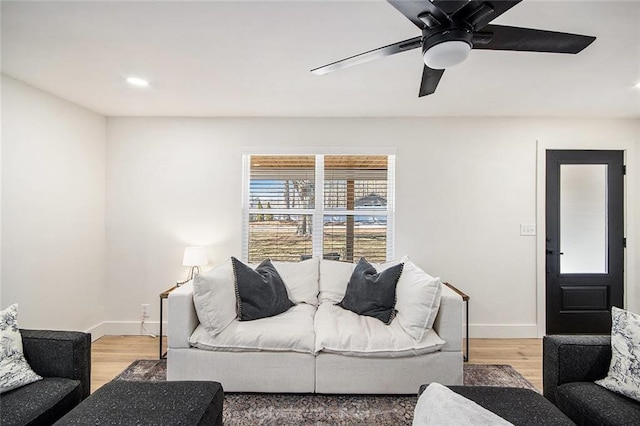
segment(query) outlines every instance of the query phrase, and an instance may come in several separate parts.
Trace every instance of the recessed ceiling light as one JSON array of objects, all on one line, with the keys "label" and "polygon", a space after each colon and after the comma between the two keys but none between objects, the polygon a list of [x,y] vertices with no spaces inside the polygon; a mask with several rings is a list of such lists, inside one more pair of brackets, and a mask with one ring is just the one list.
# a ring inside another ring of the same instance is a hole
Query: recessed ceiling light
[{"label": "recessed ceiling light", "polygon": [[636,89],[640,89],[640,82],[636,84],[635,87]]},{"label": "recessed ceiling light", "polygon": [[138,77],[129,77],[127,78],[126,79],[127,83],[139,87],[148,87],[150,83],[146,80]]}]

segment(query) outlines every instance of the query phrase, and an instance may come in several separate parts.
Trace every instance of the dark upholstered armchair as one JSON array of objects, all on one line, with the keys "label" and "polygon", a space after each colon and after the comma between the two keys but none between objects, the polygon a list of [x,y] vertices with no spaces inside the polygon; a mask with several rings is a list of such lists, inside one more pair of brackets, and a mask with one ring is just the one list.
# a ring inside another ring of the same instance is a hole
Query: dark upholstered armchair
[{"label": "dark upholstered armchair", "polygon": [[543,341],[543,392],[545,397],[552,402],[571,419],[579,425],[640,425],[640,402],[631,399],[599,386],[592,382],[607,376],[611,359],[611,345],[610,336],[590,335],[575,336],[571,335],[558,335],[554,336],[546,336]]},{"label": "dark upholstered armchair", "polygon": [[0,396],[0,422],[3,426],[18,425],[51,425],[87,397],[90,393],[91,349],[91,338],[90,334],[80,332],[62,331],[20,330],[22,336],[24,355],[33,370],[44,379],[5,393]]}]

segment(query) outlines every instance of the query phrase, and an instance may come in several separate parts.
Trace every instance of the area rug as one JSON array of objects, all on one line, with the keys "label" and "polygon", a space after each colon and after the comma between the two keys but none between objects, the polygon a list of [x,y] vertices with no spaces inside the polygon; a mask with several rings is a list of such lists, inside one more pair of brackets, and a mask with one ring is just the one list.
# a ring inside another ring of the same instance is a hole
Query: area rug
[{"label": "area rug", "polygon": [[[284,424],[347,425],[373,424],[380,425],[411,425],[417,396],[355,395],[282,394],[225,393],[223,415],[224,425],[280,425]],[[493,386],[520,387],[536,390],[534,386],[509,365],[496,365],[464,364],[464,384],[470,386]],[[134,362],[115,378],[115,380],[148,381],[166,381],[166,360],[139,360]]]}]

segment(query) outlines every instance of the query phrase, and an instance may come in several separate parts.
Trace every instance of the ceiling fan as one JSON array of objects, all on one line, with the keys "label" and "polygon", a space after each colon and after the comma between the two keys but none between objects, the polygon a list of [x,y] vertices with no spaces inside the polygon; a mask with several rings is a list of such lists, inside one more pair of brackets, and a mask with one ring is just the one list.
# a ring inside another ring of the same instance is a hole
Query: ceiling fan
[{"label": "ceiling fan", "polygon": [[311,70],[313,74],[321,75],[376,59],[422,47],[424,66],[419,93],[419,97],[434,93],[445,70],[464,61],[472,49],[565,53],[577,54],[591,44],[596,37],[534,29],[488,24],[493,20],[518,4],[521,0],[504,1],[454,0],[386,0],[421,30],[422,35],[363,53]]}]

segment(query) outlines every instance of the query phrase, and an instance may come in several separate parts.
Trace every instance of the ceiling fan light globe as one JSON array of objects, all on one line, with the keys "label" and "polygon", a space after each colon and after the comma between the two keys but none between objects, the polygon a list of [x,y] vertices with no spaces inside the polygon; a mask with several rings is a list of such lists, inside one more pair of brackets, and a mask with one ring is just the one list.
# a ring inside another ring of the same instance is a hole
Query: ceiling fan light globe
[{"label": "ceiling fan light globe", "polygon": [[430,47],[425,51],[423,56],[424,62],[429,68],[436,69],[445,69],[459,64],[467,58],[471,50],[471,45],[464,41],[452,40],[439,43]]}]

